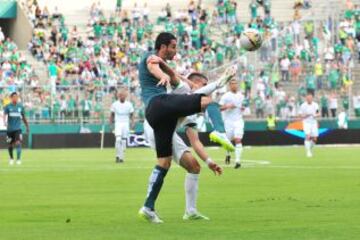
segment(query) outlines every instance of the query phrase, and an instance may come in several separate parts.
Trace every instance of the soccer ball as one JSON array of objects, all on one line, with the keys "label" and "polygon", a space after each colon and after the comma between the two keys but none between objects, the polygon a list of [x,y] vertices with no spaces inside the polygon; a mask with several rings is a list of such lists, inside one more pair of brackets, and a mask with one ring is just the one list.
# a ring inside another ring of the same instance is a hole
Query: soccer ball
[{"label": "soccer ball", "polygon": [[248,51],[254,51],[260,48],[262,44],[263,40],[261,33],[258,30],[254,29],[246,29],[242,34],[240,38],[240,43],[242,48]]}]

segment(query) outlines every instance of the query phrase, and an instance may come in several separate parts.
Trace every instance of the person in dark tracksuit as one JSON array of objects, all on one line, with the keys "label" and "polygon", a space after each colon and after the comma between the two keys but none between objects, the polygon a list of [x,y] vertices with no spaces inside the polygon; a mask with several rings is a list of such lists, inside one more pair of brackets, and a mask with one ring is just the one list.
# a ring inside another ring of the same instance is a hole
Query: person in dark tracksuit
[{"label": "person in dark tracksuit", "polygon": [[22,136],[21,121],[23,121],[26,127],[27,135],[29,132],[29,126],[26,118],[24,113],[24,109],[23,105],[18,102],[18,95],[15,91],[10,95],[11,101],[9,104],[4,107],[4,125],[7,126],[7,137],[9,157],[10,157],[9,164],[12,165],[14,164],[13,149],[16,148],[17,157],[16,162],[19,166],[21,164],[22,142]]}]

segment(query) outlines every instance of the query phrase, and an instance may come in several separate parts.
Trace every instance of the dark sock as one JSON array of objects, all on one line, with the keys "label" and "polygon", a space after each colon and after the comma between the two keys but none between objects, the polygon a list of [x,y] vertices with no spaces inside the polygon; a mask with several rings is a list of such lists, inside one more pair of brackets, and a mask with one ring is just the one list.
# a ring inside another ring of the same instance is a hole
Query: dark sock
[{"label": "dark sock", "polygon": [[163,168],[159,166],[155,166],[150,177],[148,191],[144,206],[152,210],[154,210],[155,204],[155,202],[160,192],[161,188],[163,184],[163,181],[168,171],[168,169]]},{"label": "dark sock", "polygon": [[20,160],[21,159],[21,155],[22,149],[21,144],[20,144],[16,146],[17,160]]},{"label": "dark sock", "polygon": [[218,103],[213,102],[208,105],[206,110],[209,117],[213,126],[214,130],[215,130],[221,133],[225,133],[225,129],[224,124],[222,117],[221,110],[220,112],[220,107]]},{"label": "dark sock", "polygon": [[9,155],[11,160],[12,158],[13,160],[13,146],[9,146],[8,149]]}]

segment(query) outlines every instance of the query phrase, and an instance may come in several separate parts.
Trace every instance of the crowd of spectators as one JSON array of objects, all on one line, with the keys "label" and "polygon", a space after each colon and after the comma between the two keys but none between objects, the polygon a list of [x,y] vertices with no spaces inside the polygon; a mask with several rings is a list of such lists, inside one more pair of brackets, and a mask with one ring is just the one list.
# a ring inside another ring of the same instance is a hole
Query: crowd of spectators
[{"label": "crowd of spectators", "polygon": [[[52,12],[45,6],[42,10],[35,0],[28,0],[26,4],[34,29],[33,37],[29,45],[29,49],[35,58],[47,65],[49,77],[44,84],[48,86],[33,102],[27,104],[33,106],[33,118],[49,118],[64,119],[76,117],[104,119],[117,88],[124,87],[129,88],[131,100],[137,108],[136,118],[141,120],[143,116],[143,107],[139,97],[139,84],[137,74],[137,65],[144,51],[152,50],[156,33],[160,31],[167,31],[176,34],[179,40],[179,53],[171,64],[181,73],[186,75],[193,71],[201,71],[215,77],[214,72],[231,61],[236,61],[240,66],[239,77],[242,90],[245,96],[245,115],[261,119],[274,114],[277,118],[289,120],[295,117],[307,91],[313,92],[321,106],[324,117],[336,117],[337,109],[349,109],[350,103],[354,106],[356,117],[360,115],[360,101],[355,92],[350,100],[348,94],[353,82],[351,71],[358,59],[360,30],[359,6],[347,3],[344,16],[334,29],[334,19],[322,22],[301,19],[301,11],[308,11],[312,5],[310,1],[294,1],[294,21],[279,23],[272,17],[271,0],[253,0],[248,7],[251,15],[249,22],[241,22],[237,20],[240,2],[233,0],[218,0],[213,8],[205,8],[200,1],[189,1],[188,9],[174,9],[167,3],[155,19],[151,14],[147,5],[139,6],[136,2],[131,10],[127,10],[117,7],[111,14],[105,14],[100,2],[94,3],[90,9],[87,26],[68,26],[65,17],[55,8]],[[257,55],[255,62],[251,62],[247,53],[240,47],[240,35],[245,28],[256,28],[264,35],[264,42]],[[39,81],[35,78],[30,78],[33,85]],[[297,88],[297,94],[292,93]]]}]

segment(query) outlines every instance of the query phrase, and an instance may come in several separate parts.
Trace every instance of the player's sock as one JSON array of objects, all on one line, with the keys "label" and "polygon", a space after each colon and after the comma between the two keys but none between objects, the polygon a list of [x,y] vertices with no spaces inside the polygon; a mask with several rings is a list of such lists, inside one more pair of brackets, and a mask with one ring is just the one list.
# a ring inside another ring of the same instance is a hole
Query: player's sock
[{"label": "player's sock", "polygon": [[207,110],[207,113],[210,119],[214,129],[215,130],[221,133],[225,133],[225,129],[224,124],[222,117],[221,110],[220,112],[220,107],[218,103],[213,102],[209,104],[206,110]]},{"label": "player's sock", "polygon": [[151,210],[154,210],[155,202],[158,196],[160,191],[163,184],[163,181],[168,171],[168,169],[163,168],[157,165],[153,170],[151,175],[149,179],[149,182],[147,195],[144,206]]},{"label": "player's sock", "polygon": [[316,143],[312,140],[311,139],[310,144],[311,142],[310,147],[311,145],[310,149],[313,149]]},{"label": "player's sock", "polygon": [[240,163],[241,159],[242,152],[243,148],[241,143],[237,144],[236,143],[235,150],[235,161],[236,163]]},{"label": "player's sock", "polygon": [[197,203],[198,185],[199,174],[186,173],[185,183],[185,187],[186,205],[186,213],[191,214],[191,213],[195,213],[197,212],[196,201]]},{"label": "player's sock", "polygon": [[203,87],[199,89],[194,92],[196,94],[203,94],[208,95],[212,94],[216,89],[217,91],[217,87],[218,83],[217,81],[210,83]]},{"label": "player's sock", "polygon": [[22,150],[21,144],[17,145],[16,148],[17,160],[21,160],[21,156]]},{"label": "player's sock", "polygon": [[127,147],[127,138],[122,138],[122,142],[123,150],[125,151]]},{"label": "player's sock", "polygon": [[115,145],[116,147],[116,155],[119,159],[123,160],[124,155],[123,157],[124,152],[122,139],[119,136],[118,138],[117,136]]},{"label": "player's sock", "polygon": [[9,146],[8,148],[8,152],[11,160],[12,158],[13,160],[13,146]]},{"label": "player's sock", "polygon": [[307,154],[308,153],[312,152],[311,151],[311,141],[307,140],[306,139],[304,143]]}]

